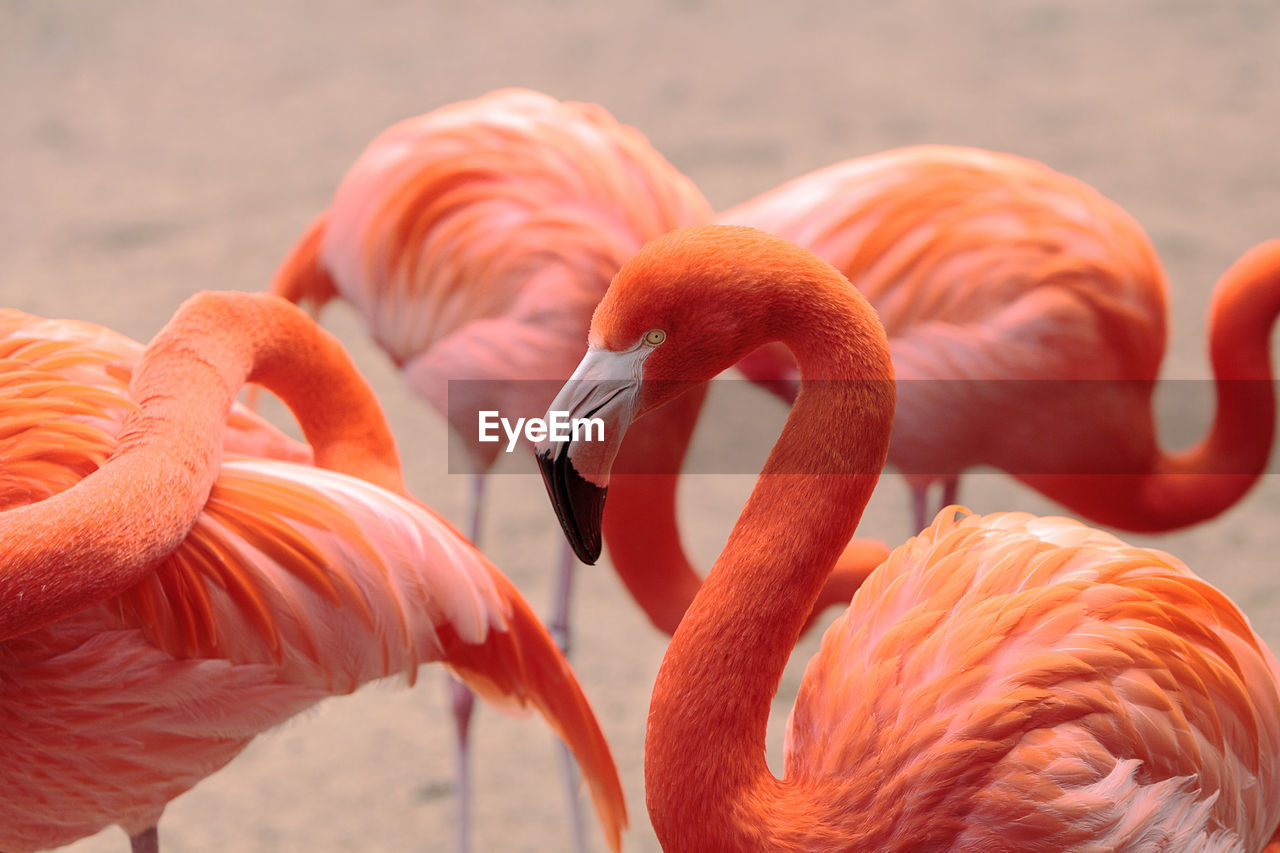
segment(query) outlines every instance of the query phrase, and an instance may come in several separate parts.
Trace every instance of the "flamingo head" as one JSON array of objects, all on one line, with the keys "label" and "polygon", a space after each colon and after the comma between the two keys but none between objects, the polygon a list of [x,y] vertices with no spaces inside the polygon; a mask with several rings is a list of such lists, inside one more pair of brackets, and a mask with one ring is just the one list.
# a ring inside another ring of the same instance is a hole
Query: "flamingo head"
[{"label": "flamingo head", "polygon": [[617,274],[594,314],[585,357],[548,409],[547,423],[563,427],[535,445],[536,456],[559,520],[572,547],[583,562],[594,563],[601,551],[601,525],[610,472],[630,422],[737,363],[747,354],[784,333],[789,312],[784,301],[788,290],[776,287],[778,278],[803,279],[819,263],[814,255],[783,240],[746,227],[701,226],[676,230],[647,244]]}]

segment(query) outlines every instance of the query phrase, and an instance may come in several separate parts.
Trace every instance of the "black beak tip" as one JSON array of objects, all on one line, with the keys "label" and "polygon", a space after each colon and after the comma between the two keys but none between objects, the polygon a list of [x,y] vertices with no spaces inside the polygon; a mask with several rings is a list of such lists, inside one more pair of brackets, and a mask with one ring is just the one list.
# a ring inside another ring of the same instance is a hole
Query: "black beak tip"
[{"label": "black beak tip", "polygon": [[570,545],[579,559],[590,566],[597,561],[602,550],[601,527],[607,490],[584,479],[573,466],[566,453],[558,448],[539,450],[536,456],[540,470],[558,519]]}]

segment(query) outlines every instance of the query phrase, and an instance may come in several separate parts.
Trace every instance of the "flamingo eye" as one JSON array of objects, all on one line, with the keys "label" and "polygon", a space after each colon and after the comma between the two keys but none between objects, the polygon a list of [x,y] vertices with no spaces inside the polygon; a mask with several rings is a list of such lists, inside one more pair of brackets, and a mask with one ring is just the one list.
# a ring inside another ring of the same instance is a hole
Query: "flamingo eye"
[{"label": "flamingo eye", "polygon": [[651,346],[656,346],[664,342],[666,338],[666,332],[659,329],[654,329],[647,332],[643,337],[644,343]]}]

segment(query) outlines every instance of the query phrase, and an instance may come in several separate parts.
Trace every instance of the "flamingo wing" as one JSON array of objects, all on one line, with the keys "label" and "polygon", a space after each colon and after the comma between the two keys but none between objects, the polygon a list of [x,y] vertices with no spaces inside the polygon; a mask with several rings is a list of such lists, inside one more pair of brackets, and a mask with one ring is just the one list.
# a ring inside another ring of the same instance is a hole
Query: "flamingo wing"
[{"label": "flamingo wing", "polygon": [[[540,417],[556,389],[532,380],[563,381],[581,356],[591,313],[615,272],[644,242],[673,228],[708,220],[712,212],[703,195],[633,128],[623,125],[599,105],[561,101],[530,90],[503,89],[399,122],[377,136],[346,173],[329,208],[316,219],[279,268],[270,290],[293,301],[343,296],[361,314],[374,339],[403,371],[410,387],[449,419],[482,471],[493,463],[497,450],[475,439],[478,410],[497,410],[511,417]],[[471,380],[449,392],[450,380]]]},{"label": "flamingo wing", "polygon": [[806,246],[842,271],[876,307],[891,341],[911,335],[911,329],[939,322],[970,327],[1046,289],[1064,290],[1089,311],[1080,320],[1091,320],[1107,345],[1120,350],[1133,378],[1154,378],[1165,346],[1167,286],[1155,252],[1140,226],[1121,208],[1084,183],[1031,160],[995,152],[949,146],[915,146],[844,161],[796,179],[718,215],[719,222],[754,226]]},{"label": "flamingo wing", "polygon": [[367,681],[401,672],[412,683],[420,664],[437,660],[449,666],[481,696],[503,707],[538,709],[579,758],[609,836],[615,840],[626,822],[621,790],[605,739],[569,666],[519,592],[458,531],[420,503],[344,474],[279,461],[233,460],[225,463],[205,511],[187,541],[145,582],[118,599],[122,623],[141,629],[151,642],[177,658],[203,657],[276,667],[286,681],[346,694]]},{"label": "flamingo wing", "polygon": [[[833,264],[873,303],[888,333],[900,393],[889,460],[918,484],[987,464],[1017,475],[1093,471],[1113,473],[1149,469],[1159,456],[1150,400],[1166,343],[1167,284],[1156,254],[1143,230],[1123,209],[1082,182],[1033,161],[1001,153],[949,146],[916,146],[844,161],[801,177],[717,215],[720,222],[754,226],[802,244]],[[796,391],[794,359],[776,343],[744,361],[743,373],[790,400]]]},{"label": "flamingo wing", "polygon": [[[952,508],[893,555],[859,590],[809,665],[787,731],[786,778],[801,789],[823,788],[827,804],[814,821],[853,831],[861,813],[886,815],[876,831],[917,823],[932,828],[921,836],[947,840],[949,851],[1038,844],[1064,850],[1258,850],[1277,827],[1259,824],[1280,791],[1280,701],[1276,661],[1231,602],[1167,553],[1134,547],[1071,520],[1014,513],[956,518]],[[1155,839],[1142,835],[1145,819],[1157,813],[1169,836]]]}]

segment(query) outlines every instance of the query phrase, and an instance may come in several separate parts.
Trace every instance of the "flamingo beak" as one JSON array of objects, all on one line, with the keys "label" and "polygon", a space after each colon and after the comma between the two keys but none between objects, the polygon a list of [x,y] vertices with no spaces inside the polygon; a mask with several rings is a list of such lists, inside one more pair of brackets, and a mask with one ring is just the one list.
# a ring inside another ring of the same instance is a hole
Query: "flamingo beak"
[{"label": "flamingo beak", "polygon": [[621,352],[589,349],[581,363],[553,401],[547,413],[548,438],[535,444],[535,454],[559,522],[573,550],[584,563],[594,564],[601,552],[601,527],[610,471],[628,426],[637,414],[643,362],[652,348],[638,346]]}]

